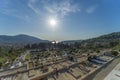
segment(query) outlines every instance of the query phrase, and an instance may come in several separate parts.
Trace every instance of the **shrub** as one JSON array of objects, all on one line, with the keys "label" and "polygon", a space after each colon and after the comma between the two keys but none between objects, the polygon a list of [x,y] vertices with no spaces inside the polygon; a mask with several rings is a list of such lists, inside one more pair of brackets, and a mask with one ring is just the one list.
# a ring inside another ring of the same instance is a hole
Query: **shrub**
[{"label": "shrub", "polygon": [[119,53],[116,51],[111,51],[111,53],[112,55],[117,56]]}]

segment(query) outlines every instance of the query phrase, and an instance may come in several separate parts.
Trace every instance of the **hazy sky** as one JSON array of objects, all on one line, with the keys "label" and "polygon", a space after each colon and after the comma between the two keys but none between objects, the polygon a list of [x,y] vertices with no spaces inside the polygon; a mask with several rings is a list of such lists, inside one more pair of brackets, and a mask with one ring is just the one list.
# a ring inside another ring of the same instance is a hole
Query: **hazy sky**
[{"label": "hazy sky", "polygon": [[[93,37],[108,33],[119,31],[120,31],[120,0],[0,0],[0,35],[9,35],[26,34],[38,37],[43,39],[52,40],[59,40],[59,41],[63,40],[67,40],[72,39],[70,40],[79,39],[84,39]],[[51,19],[54,19],[56,23],[56,25],[55,26],[51,26],[49,23]]]}]

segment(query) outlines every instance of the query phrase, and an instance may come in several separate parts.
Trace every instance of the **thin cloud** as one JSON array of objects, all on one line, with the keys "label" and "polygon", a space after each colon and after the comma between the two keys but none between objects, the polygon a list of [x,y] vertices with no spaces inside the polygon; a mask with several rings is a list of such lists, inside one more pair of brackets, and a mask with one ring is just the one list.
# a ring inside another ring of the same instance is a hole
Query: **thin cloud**
[{"label": "thin cloud", "polygon": [[[30,20],[30,16],[28,14],[24,14],[23,12],[18,9],[21,9],[22,11],[21,7],[13,7],[9,6],[11,5],[11,0],[1,0],[0,7],[0,13],[10,16],[12,16],[25,21],[29,22]],[[21,6],[23,6],[22,3]],[[13,2],[14,4],[14,1]]]},{"label": "thin cloud", "polygon": [[3,8],[5,9],[2,9],[2,14],[3,14],[15,17],[22,20],[29,22],[30,20],[30,16],[28,15],[17,14],[18,10],[12,9],[11,10],[7,9]]},{"label": "thin cloud", "polygon": [[[74,0],[27,0],[26,3],[22,4],[22,2],[20,5],[19,1],[13,1],[13,2],[10,0],[1,0],[0,7],[0,13],[11,16],[13,16],[20,19],[27,21],[28,21],[36,16],[39,16],[41,18],[45,17],[45,15],[49,16],[52,15],[50,16],[54,15],[56,17],[64,18],[65,16],[70,14],[71,13],[75,13],[80,11],[80,9],[79,4],[75,3],[74,4]],[[15,6],[18,3],[17,7],[13,7],[10,5],[14,5],[12,4],[16,3]],[[34,15],[30,15],[34,12],[36,14]],[[22,10],[24,11],[19,11]],[[31,13],[31,14],[27,14],[30,13]]]},{"label": "thin cloud", "polygon": [[38,7],[35,7],[36,3],[38,0],[29,0],[28,5],[28,7],[32,10],[37,14],[40,14],[40,9],[39,11]]},{"label": "thin cloud", "polygon": [[92,13],[97,9],[98,5],[92,5],[94,6],[89,6],[91,7],[87,8],[86,12],[88,13]]},{"label": "thin cloud", "polygon": [[37,3],[42,4],[42,8],[45,9],[46,12],[57,16],[59,15],[60,17],[64,17],[65,15],[69,15],[70,13],[74,13],[80,11],[79,5],[75,3],[73,3],[73,0],[29,0],[28,5],[36,14],[42,14],[40,11],[40,7],[36,4],[39,4]]},{"label": "thin cloud", "polygon": [[72,4],[71,0],[63,0],[62,2],[57,4],[55,3],[52,4],[52,6],[48,5],[45,6],[45,7],[48,11],[50,13],[58,14],[63,17],[66,15],[70,14],[68,13],[72,13],[75,12],[73,13],[80,11],[80,9],[78,5],[76,4]]}]

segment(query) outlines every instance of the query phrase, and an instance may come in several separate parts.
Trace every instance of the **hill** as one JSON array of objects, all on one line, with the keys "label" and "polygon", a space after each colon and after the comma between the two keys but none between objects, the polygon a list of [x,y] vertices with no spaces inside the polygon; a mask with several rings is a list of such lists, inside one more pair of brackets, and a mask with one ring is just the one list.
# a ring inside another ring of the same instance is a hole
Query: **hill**
[{"label": "hill", "polygon": [[85,40],[86,41],[91,41],[94,42],[92,41],[105,42],[112,41],[116,41],[120,40],[120,32],[116,32],[112,33],[104,35],[98,37]]},{"label": "hill", "polygon": [[28,44],[39,43],[43,43],[48,42],[50,41],[40,39],[32,36],[22,34],[22,35],[11,36],[5,35],[0,35],[0,45],[4,45],[13,44]]},{"label": "hill", "polygon": [[83,40],[65,40],[67,41],[63,41],[59,43],[68,44],[75,44],[77,42],[78,43],[82,41]]},{"label": "hill", "polygon": [[108,48],[111,49],[118,45],[120,42],[120,32],[113,32],[115,33],[106,34],[98,37],[85,40],[83,40],[78,44],[78,48],[79,47],[82,49],[87,49],[88,51],[88,49],[92,50],[93,48],[93,50],[104,49]]}]

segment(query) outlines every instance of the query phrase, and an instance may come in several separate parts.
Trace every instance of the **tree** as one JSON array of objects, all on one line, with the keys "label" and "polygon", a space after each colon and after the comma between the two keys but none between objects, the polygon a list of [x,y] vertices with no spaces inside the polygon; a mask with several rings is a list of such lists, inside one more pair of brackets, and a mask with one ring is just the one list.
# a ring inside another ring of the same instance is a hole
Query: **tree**
[{"label": "tree", "polygon": [[111,43],[110,41],[110,46],[113,47],[117,45],[118,44],[120,43],[116,41],[112,41]]},{"label": "tree", "polygon": [[2,62],[0,62],[0,69],[2,66]]},{"label": "tree", "polygon": [[111,53],[112,55],[117,56],[119,53],[116,51],[111,51]]},{"label": "tree", "polygon": [[96,50],[96,53],[100,53],[100,50]]},{"label": "tree", "polygon": [[0,46],[0,51],[1,53],[2,49]]}]

